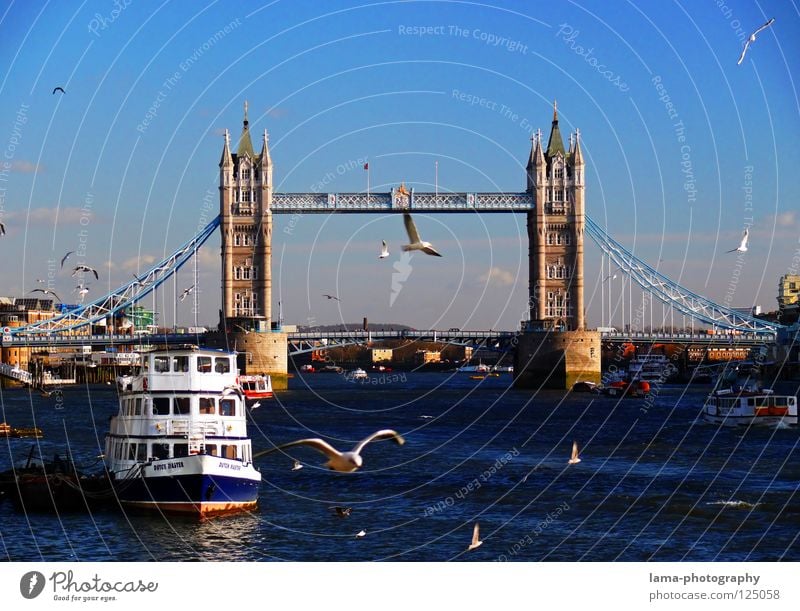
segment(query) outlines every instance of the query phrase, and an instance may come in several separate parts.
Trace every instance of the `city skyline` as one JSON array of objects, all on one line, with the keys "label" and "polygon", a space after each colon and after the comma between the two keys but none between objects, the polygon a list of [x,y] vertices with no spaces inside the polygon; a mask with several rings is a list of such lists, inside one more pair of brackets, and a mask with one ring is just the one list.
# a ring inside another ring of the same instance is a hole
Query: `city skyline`
[{"label": "city skyline", "polygon": [[[248,99],[251,134],[269,133],[276,191],[366,192],[386,192],[402,183],[419,191],[523,191],[532,131],[548,136],[553,101],[557,98],[563,134],[580,128],[587,172],[586,211],[615,238],[671,278],[722,304],[775,309],[778,278],[791,269],[798,245],[797,185],[790,174],[798,152],[787,135],[798,131],[796,72],[798,17],[781,3],[673,6],[654,14],[628,3],[626,11],[603,12],[601,3],[543,8],[527,16],[510,5],[494,7],[464,3],[385,3],[375,7],[336,2],[328,11],[279,3],[244,9],[208,4],[190,15],[170,4],[150,13],[123,0],[77,8],[10,4],[0,18],[1,51],[11,61],[0,82],[4,127],[1,133],[0,218],[6,229],[2,248],[23,254],[0,284],[0,295],[25,297],[68,250],[101,272],[89,296],[115,288],[188,239],[219,211],[218,166],[226,127],[235,147],[242,124],[242,104]],[[524,215],[417,215],[419,229],[445,256],[440,261],[414,256],[400,293],[391,295],[405,233],[399,215],[276,215],[273,245],[273,312],[280,299],[286,324],[329,324],[368,319],[420,327],[515,328],[527,310],[527,239]],[[219,239],[214,237],[202,250],[198,263],[199,324],[215,324],[220,303]],[[586,299],[588,325],[615,324],[602,313],[599,249],[586,241]],[[191,299],[181,303],[175,319],[171,295],[162,294],[158,306],[163,324],[194,325]],[[761,34],[740,67],[741,34],[766,21],[775,16],[775,27]],[[741,258],[724,252],[737,245],[744,227],[750,227],[751,249]],[[75,280],[59,270],[52,288],[68,295]],[[191,267],[180,273],[177,292],[194,283]],[[381,240],[388,241],[392,256],[378,260]],[[322,293],[339,294],[341,302],[329,302]]]}]

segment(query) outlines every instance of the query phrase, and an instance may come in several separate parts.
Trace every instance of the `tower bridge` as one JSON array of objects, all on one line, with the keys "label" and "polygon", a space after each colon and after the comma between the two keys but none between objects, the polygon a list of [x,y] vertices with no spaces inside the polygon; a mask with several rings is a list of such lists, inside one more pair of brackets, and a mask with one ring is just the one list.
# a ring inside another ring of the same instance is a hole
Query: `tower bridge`
[{"label": "tower bridge", "polygon": [[[273,164],[265,129],[258,154],[253,147],[245,103],[242,131],[235,153],[226,129],[219,167],[220,214],[210,224],[143,275],[90,303],[51,318],[3,329],[3,362],[8,362],[7,346],[30,346],[44,336],[51,343],[78,342],[101,322],[113,334],[120,315],[175,274],[219,226],[222,246],[222,305],[218,334],[208,334],[208,342],[245,353],[239,364],[243,372],[272,374],[278,388],[286,376],[288,335],[273,323],[271,266],[273,214],[398,213],[413,211],[440,213],[525,213],[529,241],[528,318],[521,329],[498,338],[504,345],[514,339],[516,384],[537,387],[542,380],[566,388],[576,379],[600,381],[601,332],[585,329],[583,241],[587,233],[619,270],[655,298],[693,320],[737,333],[742,341],[755,343],[772,340],[782,325],[741,314],[682,287],[628,251],[585,214],[585,167],[579,129],[569,136],[567,147],[561,135],[555,103],[549,137],[546,144],[539,129],[532,137],[526,168],[525,192],[497,192],[429,193],[399,186],[386,193],[273,193]],[[685,337],[677,342],[710,341],[707,337]],[[625,341],[626,333],[603,341]]]}]

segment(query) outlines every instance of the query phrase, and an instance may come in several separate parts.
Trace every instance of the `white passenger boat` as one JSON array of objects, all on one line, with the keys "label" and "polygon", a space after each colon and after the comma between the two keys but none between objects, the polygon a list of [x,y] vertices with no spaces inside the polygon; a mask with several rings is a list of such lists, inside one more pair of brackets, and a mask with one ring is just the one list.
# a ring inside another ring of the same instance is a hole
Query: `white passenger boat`
[{"label": "white passenger boat", "polygon": [[362,368],[358,368],[353,370],[347,374],[347,378],[351,380],[361,380],[368,379],[369,377],[366,371]]},{"label": "white passenger boat", "polygon": [[207,349],[182,349],[153,352],[143,356],[141,373],[121,381],[119,413],[111,419],[106,441],[106,466],[122,506],[201,516],[252,508],[256,506],[261,475],[253,465],[251,441],[247,436],[244,393],[238,384],[235,354]]},{"label": "white passenger boat", "polygon": [[798,425],[797,397],[789,395],[775,395],[771,390],[744,386],[746,387],[718,389],[709,395],[703,408],[703,416],[706,421],[729,426],[772,426],[787,425],[794,426]]},{"label": "white passenger boat", "polygon": [[665,355],[659,354],[641,354],[636,356],[629,362],[628,373],[628,379],[633,380],[663,383],[669,376],[674,368],[670,365],[670,361]]}]

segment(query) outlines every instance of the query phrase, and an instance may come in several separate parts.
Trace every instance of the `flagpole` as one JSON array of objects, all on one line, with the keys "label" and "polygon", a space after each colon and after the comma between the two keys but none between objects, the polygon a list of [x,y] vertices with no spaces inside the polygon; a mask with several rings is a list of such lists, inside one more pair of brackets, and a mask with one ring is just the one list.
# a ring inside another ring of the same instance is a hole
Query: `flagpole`
[{"label": "flagpole", "polygon": [[369,162],[367,161],[364,166],[367,172],[367,202],[369,205],[370,195],[370,173]]},{"label": "flagpole", "polygon": [[435,196],[438,200],[438,161],[439,160],[435,161]]}]

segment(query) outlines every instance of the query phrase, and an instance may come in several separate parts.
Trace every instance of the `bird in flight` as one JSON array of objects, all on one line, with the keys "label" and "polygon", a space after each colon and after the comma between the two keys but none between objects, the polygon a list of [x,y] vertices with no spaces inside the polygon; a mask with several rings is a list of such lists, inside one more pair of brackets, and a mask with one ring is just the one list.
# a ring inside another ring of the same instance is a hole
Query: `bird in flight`
[{"label": "bird in flight", "polygon": [[472,538],[470,545],[468,547],[467,551],[471,551],[482,545],[483,541],[480,540],[479,523],[476,522],[474,526]]},{"label": "bird in flight", "polygon": [[340,472],[354,472],[364,464],[360,453],[368,443],[377,440],[389,438],[394,439],[400,446],[406,441],[394,430],[385,429],[376,432],[361,441],[351,451],[340,452],[323,440],[318,438],[304,439],[285,444],[254,454],[254,458],[292,447],[302,445],[308,446],[327,456],[329,460],[323,465],[330,469]]},{"label": "bird in flight", "polygon": [[378,258],[382,259],[387,258],[389,255],[388,247],[386,241],[382,239],[382,246],[381,251]]},{"label": "bird in flight", "polygon": [[195,286],[193,285],[183,290],[179,298],[181,302],[185,300],[186,297],[194,291]]},{"label": "bird in flight", "polygon": [[3,223],[0,223],[0,235],[5,235],[6,233],[5,227]]},{"label": "bird in flight", "polygon": [[61,260],[60,265],[61,269],[63,269],[64,264],[71,254],[74,254],[74,251],[68,251]]},{"label": "bird in flight", "polygon": [[80,264],[73,269],[72,277],[79,273],[87,273],[89,272],[93,273],[96,279],[99,280],[99,276],[97,271],[95,269],[83,264]]},{"label": "bird in flight", "polygon": [[52,93],[53,95],[58,91],[59,91],[63,94],[65,94],[65,90],[62,87],[58,86],[54,88]]},{"label": "bird in flight", "polygon": [[324,294],[321,296],[325,297],[329,300],[334,300],[339,301],[341,300],[337,297],[336,296],[327,294]]},{"label": "bird in flight", "polygon": [[297,471],[303,468],[303,466],[300,462],[295,460],[293,464],[292,471]]},{"label": "bird in flight", "polygon": [[421,240],[415,224],[412,217],[407,211],[403,213],[405,226],[409,239],[409,244],[402,246],[402,250],[407,252],[408,251],[419,250],[429,255],[441,257],[442,255],[435,250],[431,243]]},{"label": "bird in flight", "polygon": [[251,406],[251,410],[259,408],[261,405],[261,403],[257,401]]},{"label": "bird in flight", "polygon": [[352,507],[347,507],[335,506],[331,508],[335,513],[338,517],[342,518],[349,517],[352,511]]},{"label": "bird in flight", "polygon": [[42,284],[46,283],[46,280],[38,278],[37,277],[36,282]]},{"label": "bird in flight", "polygon": [[356,538],[360,538],[365,537],[367,533],[366,532],[365,530],[360,530],[355,536]]},{"label": "bird in flight", "polygon": [[726,253],[737,252],[742,253],[747,252],[748,248],[747,246],[749,237],[749,229],[745,227],[740,244],[737,248],[726,251]]},{"label": "bird in flight", "polygon": [[240,325],[233,323],[233,326],[237,328],[241,331],[245,333],[245,334],[249,334],[250,331]]},{"label": "bird in flight", "polygon": [[578,446],[577,441],[573,441],[571,457],[568,462],[568,464],[576,464],[580,462]]},{"label": "bird in flight", "polygon": [[55,292],[48,289],[33,289],[30,293],[37,292],[41,292],[41,293],[54,296],[58,301],[61,301],[61,299]]},{"label": "bird in flight", "polygon": [[754,31],[745,42],[743,49],[736,65],[741,65],[750,46],[756,39],[756,35],[773,24],[775,20],[772,18]]}]

